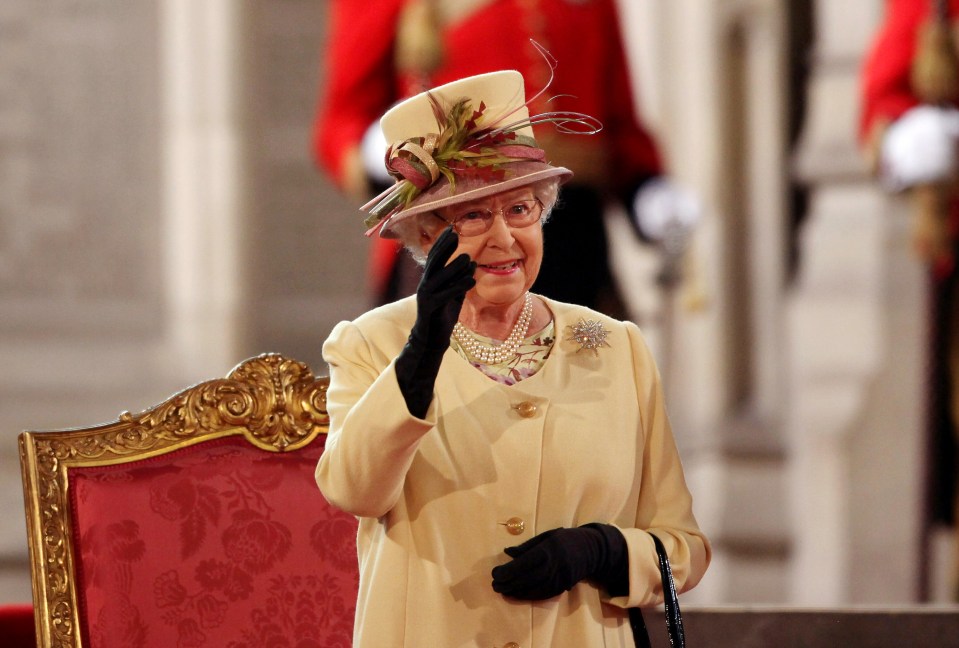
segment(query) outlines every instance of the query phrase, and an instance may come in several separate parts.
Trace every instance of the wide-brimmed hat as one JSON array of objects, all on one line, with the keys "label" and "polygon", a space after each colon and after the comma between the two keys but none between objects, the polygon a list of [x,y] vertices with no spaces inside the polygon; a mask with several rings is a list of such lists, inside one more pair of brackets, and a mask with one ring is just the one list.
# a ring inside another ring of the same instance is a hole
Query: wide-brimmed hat
[{"label": "wide-brimmed hat", "polygon": [[[396,225],[413,215],[464,202],[483,198],[497,193],[555,177],[565,183],[573,174],[568,168],[549,164],[544,151],[536,145],[527,105],[523,77],[518,71],[505,70],[464,78],[421,93],[393,106],[379,122],[388,145],[385,155],[387,169],[396,183],[360,209],[370,214],[365,222],[370,236],[376,233],[385,238],[396,238]],[[587,116],[574,113],[550,113],[550,117],[540,120],[566,123],[576,119],[588,124],[587,132],[596,132],[598,123]]]}]

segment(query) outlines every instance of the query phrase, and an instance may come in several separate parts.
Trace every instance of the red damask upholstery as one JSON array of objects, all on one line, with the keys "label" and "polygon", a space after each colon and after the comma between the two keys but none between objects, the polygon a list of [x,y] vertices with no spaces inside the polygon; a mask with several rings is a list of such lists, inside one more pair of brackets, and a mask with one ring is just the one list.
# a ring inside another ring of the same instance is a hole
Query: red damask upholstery
[{"label": "red damask upholstery", "polygon": [[[21,434],[26,486],[35,492],[31,530],[35,599],[40,600],[37,629],[45,644],[96,648],[188,648],[204,646],[223,648],[346,648],[350,647],[358,583],[355,518],[329,506],[317,489],[312,473],[325,445],[325,378],[315,382],[305,366],[278,356],[262,356],[240,366],[228,379],[202,384],[135,418],[83,431]],[[50,541],[62,531],[65,540],[62,554]],[[68,515],[42,514],[61,506]],[[53,489],[52,501],[42,500]]]},{"label": "red damask upholstery", "polygon": [[325,440],[325,434],[301,452],[286,454],[267,453],[234,436],[176,451],[170,455],[129,464],[75,469],[71,477],[75,551],[79,555],[78,584],[86,645],[106,647],[116,637],[122,646],[222,646],[226,648],[259,648],[265,646],[309,648],[350,647],[356,591],[355,520],[330,509],[318,492],[312,475]]}]

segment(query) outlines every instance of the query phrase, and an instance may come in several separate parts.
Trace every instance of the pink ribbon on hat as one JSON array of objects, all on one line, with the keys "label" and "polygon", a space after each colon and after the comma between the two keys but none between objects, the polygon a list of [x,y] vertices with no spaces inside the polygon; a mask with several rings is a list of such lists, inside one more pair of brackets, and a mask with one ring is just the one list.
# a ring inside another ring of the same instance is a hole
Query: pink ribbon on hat
[{"label": "pink ribbon on hat", "polygon": [[496,152],[502,155],[513,158],[522,159],[526,159],[545,162],[546,157],[544,149],[523,145],[515,145],[506,145],[493,147]]},{"label": "pink ribbon on hat", "polygon": [[[428,133],[424,139],[422,145],[410,139],[391,146],[387,154],[387,168],[395,176],[397,175],[411,182],[418,189],[423,190],[436,182],[440,175],[440,168],[432,156],[439,137],[437,133]],[[411,155],[421,162],[430,175],[423,174],[408,158],[401,156],[404,152]]]}]

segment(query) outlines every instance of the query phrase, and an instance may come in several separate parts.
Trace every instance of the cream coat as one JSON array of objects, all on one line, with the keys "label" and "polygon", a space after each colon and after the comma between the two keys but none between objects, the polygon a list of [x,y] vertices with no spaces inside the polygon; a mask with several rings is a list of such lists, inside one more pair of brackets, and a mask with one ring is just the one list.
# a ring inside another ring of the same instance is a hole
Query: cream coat
[{"label": "cream coat", "polygon": [[[444,358],[426,419],[411,417],[397,385],[393,361],[403,347],[415,317],[415,298],[408,298],[337,325],[322,349],[331,369],[328,402],[331,425],[327,448],[316,469],[317,484],[329,502],[361,518],[357,541],[361,578],[354,639],[355,648],[502,646],[586,648],[633,645],[624,607],[654,605],[662,600],[654,546],[648,530],[664,540],[679,590],[692,588],[701,578],[710,560],[710,546],[694,520],[691,498],[668,422],[657,369],[638,328],[581,307],[545,300],[555,318],[557,342],[540,372],[512,387],[495,383],[449,349]],[[490,569],[509,560],[502,550],[550,529],[593,522],[617,524],[628,540],[630,571],[630,596],[612,598],[587,581],[562,595],[535,603],[509,600],[492,591]],[[568,339],[568,327],[583,319],[599,320],[609,332],[608,345],[594,354]],[[526,528],[514,535],[506,521],[520,519]]]}]

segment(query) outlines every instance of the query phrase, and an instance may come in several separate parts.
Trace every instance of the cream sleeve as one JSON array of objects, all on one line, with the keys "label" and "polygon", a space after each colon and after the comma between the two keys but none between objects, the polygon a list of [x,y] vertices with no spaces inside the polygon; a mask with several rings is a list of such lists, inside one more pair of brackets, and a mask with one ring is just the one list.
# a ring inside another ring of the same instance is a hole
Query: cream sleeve
[{"label": "cream sleeve", "polygon": [[636,460],[642,471],[640,490],[634,525],[621,527],[629,547],[630,591],[628,596],[610,599],[610,603],[624,607],[645,606],[662,603],[663,597],[657,556],[650,532],[661,539],[667,551],[678,593],[689,590],[701,580],[710,561],[711,549],[708,539],[699,528],[692,511],[692,497],[686,483],[682,464],[672,433],[666,410],[658,368],[638,328],[632,324],[627,324],[633,359],[633,367],[641,419],[643,443],[638,445],[643,455]]},{"label": "cream sleeve", "polygon": [[321,492],[331,504],[359,517],[381,517],[391,510],[400,497],[406,476],[421,440],[435,425],[433,404],[423,420],[410,415],[398,385],[394,368],[394,358],[388,358],[366,340],[358,327],[352,322],[342,322],[335,327],[323,348],[323,355],[330,368],[330,384],[327,395],[330,428],[326,448],[317,465],[315,477]]}]

